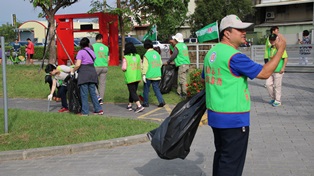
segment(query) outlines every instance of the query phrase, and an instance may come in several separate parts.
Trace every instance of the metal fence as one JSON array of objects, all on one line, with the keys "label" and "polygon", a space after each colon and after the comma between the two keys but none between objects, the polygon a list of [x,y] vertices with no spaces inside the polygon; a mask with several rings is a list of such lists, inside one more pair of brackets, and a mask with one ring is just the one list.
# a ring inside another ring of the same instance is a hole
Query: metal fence
[{"label": "metal fence", "polygon": [[[314,54],[313,50],[314,46],[313,44],[309,45],[288,45],[287,44],[286,49],[288,56],[288,61],[287,66],[294,66],[313,67],[314,65],[313,63],[314,59]],[[189,53],[191,62],[191,66],[197,68],[203,68],[204,58],[209,49],[213,47],[216,44],[187,44],[187,45],[189,49]],[[264,59],[265,45],[253,45],[250,47],[240,47],[239,49],[242,53],[246,55],[256,62],[262,64],[264,64]],[[302,56],[300,52],[301,47],[305,47],[310,48],[310,54],[306,55],[306,56],[308,60],[308,64],[306,65],[300,63],[300,59]],[[161,54],[163,59],[165,60],[169,58],[170,54],[169,50],[162,50]]]}]

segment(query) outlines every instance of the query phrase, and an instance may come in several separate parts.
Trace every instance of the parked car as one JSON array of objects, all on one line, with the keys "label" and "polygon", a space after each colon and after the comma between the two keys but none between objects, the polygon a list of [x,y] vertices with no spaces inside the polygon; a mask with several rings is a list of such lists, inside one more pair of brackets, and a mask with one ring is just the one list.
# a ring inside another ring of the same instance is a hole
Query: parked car
[{"label": "parked car", "polygon": [[[137,38],[131,37],[125,37],[125,41],[126,43],[130,42],[134,44],[134,46],[143,46],[143,43],[139,40]],[[121,47],[121,38],[119,35],[119,44]]]},{"label": "parked car", "polygon": [[161,41],[153,41],[153,47],[158,47],[162,50],[165,50],[169,49],[169,44],[163,44],[159,42]]},{"label": "parked car", "polygon": [[246,41],[246,42],[240,45],[240,47],[251,47],[252,46],[252,42],[250,41]]},{"label": "parked car", "polygon": [[198,42],[197,38],[186,38],[185,40],[184,38],[184,43],[198,43]]},{"label": "parked car", "polygon": [[38,42],[33,45],[35,46],[44,46],[44,43],[38,43]]},{"label": "parked car", "polygon": [[74,38],[74,46],[77,46],[78,47],[81,39],[79,38]]}]

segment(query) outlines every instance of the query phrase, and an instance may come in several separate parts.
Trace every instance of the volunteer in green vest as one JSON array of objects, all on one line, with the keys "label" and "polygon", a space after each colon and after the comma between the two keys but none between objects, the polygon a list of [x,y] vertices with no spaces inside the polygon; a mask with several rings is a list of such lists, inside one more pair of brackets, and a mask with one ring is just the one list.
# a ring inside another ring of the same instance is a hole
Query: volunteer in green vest
[{"label": "volunteer in green vest", "polygon": [[[269,37],[267,37],[265,45],[264,56],[264,61],[265,65],[267,63],[269,59],[267,58],[269,58],[268,55],[268,48],[271,47],[271,44],[269,40]],[[270,34],[276,34],[276,36],[279,32],[279,28],[278,26],[274,26],[270,28]]]},{"label": "volunteer in green vest", "polygon": [[[288,56],[285,50],[279,63],[273,74],[266,80],[266,87],[268,92],[271,99],[269,103],[273,106],[276,107],[281,105],[281,96],[282,80],[287,62],[288,62]],[[275,44],[275,43],[277,36],[276,34],[272,34],[269,36],[269,40],[271,44],[271,46],[267,48],[268,54],[268,59],[271,60],[276,53],[277,51]]]},{"label": "volunteer in green vest", "polygon": [[156,51],[154,50],[153,46],[153,42],[150,40],[145,40],[144,44],[144,48],[147,49],[147,50],[143,58],[142,75],[144,76],[142,76],[144,83],[144,93],[143,91],[144,99],[143,106],[145,107],[149,107],[149,95],[150,85],[152,84],[153,89],[156,97],[157,97],[159,103],[158,107],[163,107],[165,104],[164,100],[160,91],[159,85],[161,78],[161,70],[162,62],[160,54]]},{"label": "volunteer in green vest", "polygon": [[217,44],[209,50],[204,59],[204,66],[202,76],[205,82],[207,115],[208,115],[208,123],[211,127],[214,135],[214,139],[215,151],[213,163],[213,176],[241,176],[245,161],[248,144],[250,119],[250,91],[249,93],[247,78],[253,79],[255,78],[266,79],[272,75],[280,60],[286,45],[285,39],[280,34],[275,44],[278,50],[274,57],[267,64],[263,65],[256,63],[238,50],[239,46],[246,41],[246,33],[245,29],[252,25],[252,23],[244,23],[235,15],[228,15],[221,20],[220,27],[220,35],[221,42]]},{"label": "volunteer in green vest", "polygon": [[141,59],[139,53],[138,55],[135,47],[134,44],[130,42],[125,44],[124,57],[122,63],[122,70],[125,74],[125,82],[127,85],[129,93],[129,102],[127,106],[128,111],[134,111],[132,105],[134,101],[138,107],[135,109],[135,113],[143,112],[144,108],[141,104],[137,93],[138,85],[142,78],[141,71]]},{"label": "volunteer in green vest", "polygon": [[94,64],[98,77],[98,89],[96,89],[96,93],[98,100],[101,105],[103,104],[104,95],[106,84],[106,75],[108,71],[109,56],[109,50],[107,46],[103,44],[103,38],[102,34],[97,34],[96,37],[96,43],[93,44],[93,49],[95,53],[96,57]]},{"label": "volunteer in green vest", "polygon": [[186,97],[187,91],[187,75],[189,70],[190,60],[189,56],[188,49],[187,45],[184,43],[183,36],[181,33],[177,33],[174,37],[173,35],[173,39],[177,42],[174,48],[173,52],[171,56],[167,62],[167,64],[170,64],[173,60],[175,63],[176,67],[178,67],[178,81],[177,94],[181,96],[182,97]]},{"label": "volunteer in green vest", "polygon": [[173,36],[171,36],[168,38],[169,42],[169,46],[170,54],[172,55],[174,48],[177,42],[173,39]]}]

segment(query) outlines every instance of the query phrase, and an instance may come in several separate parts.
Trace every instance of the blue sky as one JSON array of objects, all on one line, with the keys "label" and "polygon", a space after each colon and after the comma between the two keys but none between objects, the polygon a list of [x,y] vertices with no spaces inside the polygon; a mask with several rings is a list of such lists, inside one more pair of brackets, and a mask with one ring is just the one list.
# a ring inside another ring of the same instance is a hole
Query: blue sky
[{"label": "blue sky", "polygon": [[[22,23],[23,22],[30,20],[45,20],[43,19],[39,19],[37,15],[41,12],[41,8],[34,8],[31,3],[27,0],[2,0],[1,4],[0,17],[0,25],[7,23],[12,23],[12,14],[16,14],[17,20],[17,21]],[[64,9],[60,9],[57,13],[58,14],[68,14],[81,13],[85,13],[89,10],[91,9],[90,4],[91,0],[79,0],[79,1],[70,7],[68,7]],[[109,4],[114,4],[115,0],[107,0],[108,5]]]}]

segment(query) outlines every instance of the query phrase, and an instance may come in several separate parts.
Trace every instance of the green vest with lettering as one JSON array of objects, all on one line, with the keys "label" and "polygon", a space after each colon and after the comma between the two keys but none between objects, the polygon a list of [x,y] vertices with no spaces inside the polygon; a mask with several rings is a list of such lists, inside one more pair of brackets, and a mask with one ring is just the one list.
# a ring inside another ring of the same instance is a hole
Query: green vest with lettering
[{"label": "green vest with lettering", "polygon": [[108,54],[109,50],[107,46],[101,43],[97,42],[92,45],[93,47],[96,58],[94,62],[94,66],[97,67],[107,67],[108,65]]},{"label": "green vest with lettering", "polygon": [[148,62],[148,69],[146,75],[146,79],[153,78],[161,77],[161,68],[162,64],[161,57],[157,51],[153,50],[150,50],[145,53],[145,57],[147,58]]},{"label": "green vest with lettering", "polygon": [[136,54],[137,55],[129,55],[123,56],[126,58],[127,64],[127,70],[125,72],[125,80],[126,84],[127,84],[139,81],[141,80],[141,66],[140,61],[141,63],[140,55]]},{"label": "green vest with lettering", "polygon": [[178,67],[179,66],[186,64],[190,64],[190,60],[188,50],[188,48],[186,44],[182,42],[178,43],[174,46],[178,49],[178,54],[174,61],[176,66]]},{"label": "green vest with lettering", "polygon": [[[277,49],[274,47],[269,47],[268,50],[268,56],[269,56],[268,60],[269,60],[277,53]],[[284,64],[284,58],[281,58],[274,72],[277,73],[279,73],[281,70]]]},{"label": "green vest with lettering", "polygon": [[240,52],[232,47],[223,43],[219,43],[212,48],[206,55],[204,59],[205,86],[206,92],[206,107],[211,110],[215,112],[227,113],[248,112],[250,109],[250,93],[248,89],[247,77],[241,76],[237,76],[232,74],[229,65],[230,60],[233,55]]}]

